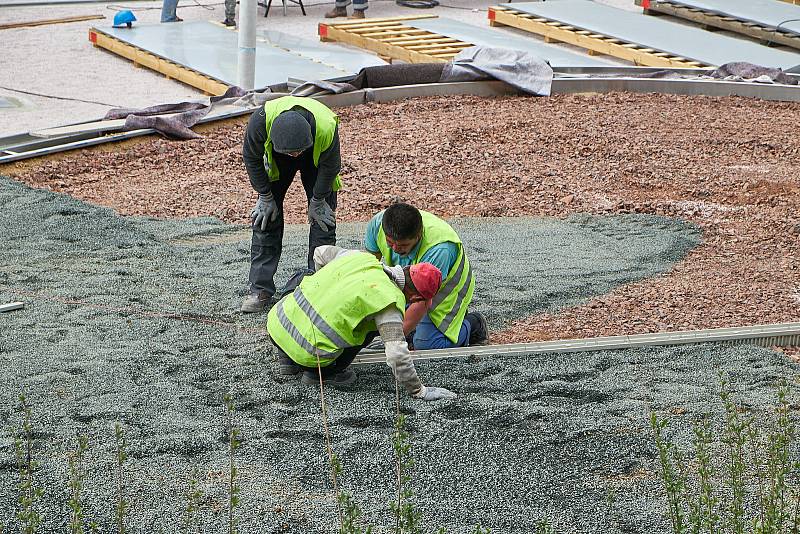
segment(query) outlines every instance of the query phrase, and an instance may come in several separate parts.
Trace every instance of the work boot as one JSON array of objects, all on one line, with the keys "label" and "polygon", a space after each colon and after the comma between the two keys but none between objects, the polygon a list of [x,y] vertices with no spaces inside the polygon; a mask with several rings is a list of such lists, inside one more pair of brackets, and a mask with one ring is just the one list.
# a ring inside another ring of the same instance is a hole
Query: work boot
[{"label": "work boot", "polygon": [[272,300],[272,296],[264,290],[259,291],[252,291],[243,299],[240,310],[245,313],[255,313],[264,311],[270,307]]},{"label": "work boot", "polygon": [[235,27],[236,23],[235,24],[235,20],[226,18],[223,22],[223,24],[227,27]]},{"label": "work boot", "polygon": [[[357,378],[355,372],[349,369],[345,369],[345,370],[322,379],[324,383],[336,387],[345,387],[353,385],[356,381]],[[305,385],[319,385],[319,380],[318,375],[316,371],[304,371],[301,377],[301,383]]]},{"label": "work boot", "polygon": [[358,10],[354,9],[351,16],[349,17],[352,19],[364,19],[365,17],[365,10]]},{"label": "work boot", "polygon": [[469,322],[471,329],[469,340],[469,346],[484,344],[488,341],[488,327],[485,316],[479,312],[471,312],[466,314],[465,320]]},{"label": "work boot", "polygon": [[325,18],[330,18],[347,17],[347,11],[345,7],[335,7],[330,11],[325,13]]},{"label": "work boot", "polygon": [[300,367],[292,360],[287,356],[279,351],[278,357],[279,369],[279,373],[282,375],[293,376],[300,372]]}]

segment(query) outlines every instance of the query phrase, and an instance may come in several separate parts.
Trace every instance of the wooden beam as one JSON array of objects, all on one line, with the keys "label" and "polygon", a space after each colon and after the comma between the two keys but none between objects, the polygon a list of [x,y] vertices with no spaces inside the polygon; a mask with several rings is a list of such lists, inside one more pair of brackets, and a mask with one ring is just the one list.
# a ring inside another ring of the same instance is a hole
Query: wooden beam
[{"label": "wooden beam", "polygon": [[189,68],[179,65],[112,37],[95,28],[89,28],[89,39],[95,47],[103,48],[115,54],[128,59],[138,66],[149,68],[166,76],[201,90],[209,94],[218,96],[224,94],[228,90],[228,85]]},{"label": "wooden beam", "polygon": [[0,24],[0,30],[18,28],[67,23],[101,19],[105,19],[104,15],[97,14],[95,15],[77,16],[51,19],[44,19],[40,20]]},{"label": "wooden beam", "polygon": [[670,55],[663,56],[663,52],[645,48],[641,45],[634,43],[626,43],[608,36],[583,30],[568,29],[554,25],[546,19],[532,19],[520,17],[518,12],[510,8],[500,9],[493,6],[489,8],[489,19],[499,24],[518,28],[557,41],[570,44],[584,48],[592,55],[603,54],[630,61],[637,65],[660,67],[687,67],[699,64],[695,62],[690,62],[682,58],[678,59]]}]

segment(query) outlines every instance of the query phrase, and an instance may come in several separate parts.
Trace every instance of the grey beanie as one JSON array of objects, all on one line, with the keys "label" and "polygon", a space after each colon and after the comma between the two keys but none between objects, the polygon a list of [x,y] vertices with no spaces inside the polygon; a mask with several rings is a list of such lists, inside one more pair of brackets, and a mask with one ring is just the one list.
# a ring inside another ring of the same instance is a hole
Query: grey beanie
[{"label": "grey beanie", "polygon": [[313,141],[311,127],[307,120],[299,113],[294,111],[285,111],[277,116],[271,125],[270,136],[275,151],[281,153],[287,153],[303,151],[307,149],[313,145]]}]

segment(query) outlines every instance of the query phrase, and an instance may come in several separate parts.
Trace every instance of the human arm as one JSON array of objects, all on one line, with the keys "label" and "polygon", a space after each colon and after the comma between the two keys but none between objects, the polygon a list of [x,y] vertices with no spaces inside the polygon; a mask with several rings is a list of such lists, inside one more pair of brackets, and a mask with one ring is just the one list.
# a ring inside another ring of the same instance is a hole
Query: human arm
[{"label": "human arm", "polygon": [[428,311],[427,302],[425,301],[421,301],[410,304],[407,308],[403,321],[403,328],[405,335],[407,335],[414,331],[419,323]]},{"label": "human arm", "polygon": [[318,199],[326,199],[332,190],[335,177],[341,172],[341,163],[340,144],[338,130],[338,125],[334,131],[333,139],[331,145],[319,155],[317,178],[313,190],[313,198]]},{"label": "human arm", "polygon": [[402,314],[395,306],[391,305],[375,315],[375,321],[381,338],[384,342],[387,361],[387,365],[391,368],[396,379],[408,392],[412,397],[429,401],[455,398],[456,394],[444,388],[423,385],[418,375],[405,339],[402,326]]},{"label": "human arm", "polygon": [[246,129],[243,145],[243,160],[252,186],[255,191],[259,193],[265,193],[270,192],[271,188],[265,162],[265,144],[267,135],[266,128],[266,119],[263,108],[254,112],[251,116]]}]

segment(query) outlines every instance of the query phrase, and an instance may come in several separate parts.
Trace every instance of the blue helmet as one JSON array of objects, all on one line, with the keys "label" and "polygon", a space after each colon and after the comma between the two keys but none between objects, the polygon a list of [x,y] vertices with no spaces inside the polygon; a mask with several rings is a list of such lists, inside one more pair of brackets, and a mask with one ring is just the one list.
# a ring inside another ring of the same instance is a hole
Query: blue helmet
[{"label": "blue helmet", "polygon": [[122,27],[127,26],[129,29],[132,25],[132,22],[137,20],[132,11],[128,10],[123,10],[125,11],[120,11],[115,14],[113,22],[113,27]]}]

